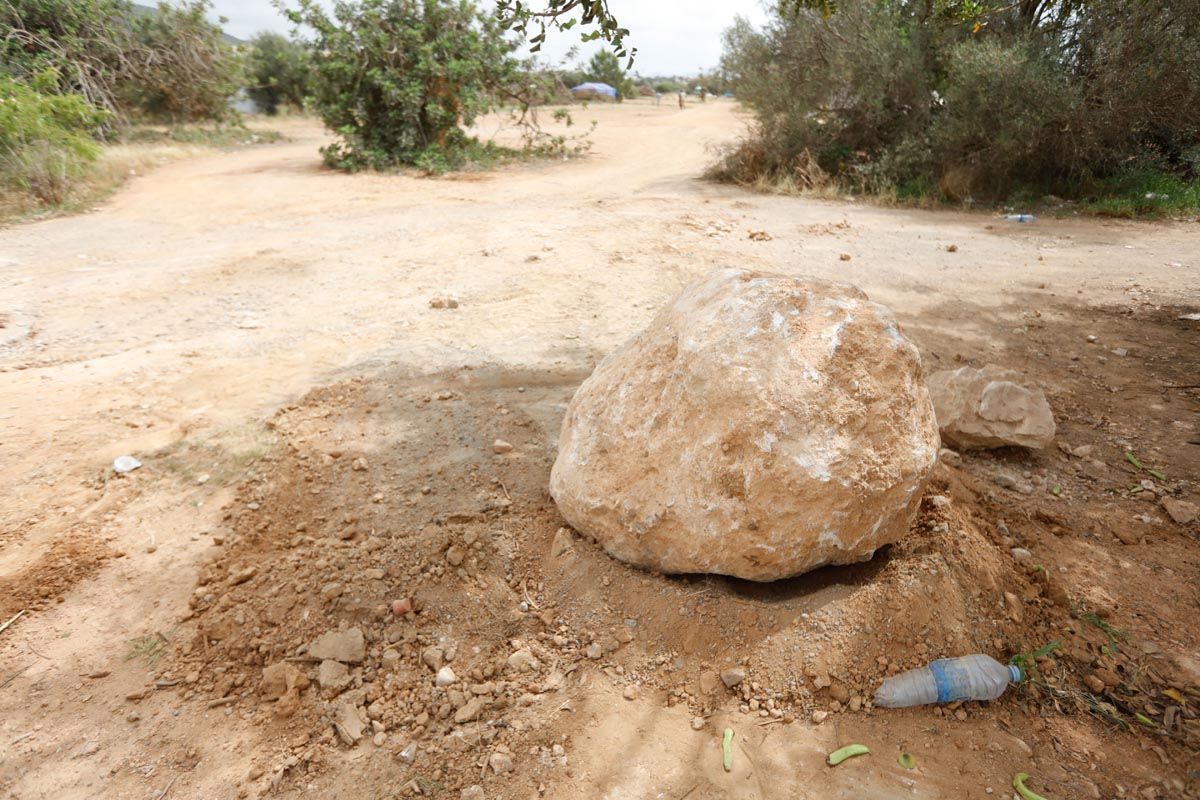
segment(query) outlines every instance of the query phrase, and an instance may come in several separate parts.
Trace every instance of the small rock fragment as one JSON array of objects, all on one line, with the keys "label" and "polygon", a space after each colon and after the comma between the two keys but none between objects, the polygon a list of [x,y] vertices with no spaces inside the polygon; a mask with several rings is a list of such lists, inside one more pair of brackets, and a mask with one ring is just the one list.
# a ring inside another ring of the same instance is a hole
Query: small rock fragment
[{"label": "small rock fragment", "polygon": [[815,709],[811,715],[811,719],[814,724],[821,724],[829,715],[828,711],[821,709]]},{"label": "small rock fragment", "polygon": [[1168,496],[1163,496],[1160,501],[1164,509],[1174,522],[1181,525],[1187,525],[1195,521],[1200,515],[1200,506]]},{"label": "small rock fragment", "polygon": [[539,663],[528,648],[522,648],[511,654],[507,660],[508,667],[515,671],[523,671],[535,669],[539,666]]},{"label": "small rock fragment", "polygon": [[1105,689],[1105,682],[1093,674],[1089,674],[1082,679],[1084,683],[1093,693],[1098,694],[1102,693]]},{"label": "small rock fragment", "polygon": [[457,682],[457,678],[453,670],[448,666],[444,666],[437,671],[435,678],[435,685],[438,687],[445,687],[450,686]]},{"label": "small rock fragment", "polygon": [[423,650],[421,654],[421,660],[430,670],[436,673],[444,665],[444,653],[442,648],[432,645]]},{"label": "small rock fragment", "polygon": [[351,628],[344,631],[331,631],[324,634],[308,646],[308,655],[314,659],[339,661],[345,663],[362,663],[366,653],[365,640],[360,628]]},{"label": "small rock fragment", "polygon": [[1010,592],[1004,592],[1004,603],[1010,617],[1015,622],[1022,623],[1024,616],[1023,605],[1020,599],[1014,594]]},{"label": "small rock fragment", "polygon": [[515,766],[512,757],[507,753],[499,751],[492,753],[487,762],[495,774],[503,774],[512,771]]},{"label": "small rock fragment", "polygon": [[703,717],[697,716],[692,718],[691,723],[691,728],[697,731],[702,729],[705,727],[706,721]]},{"label": "small rock fragment", "polygon": [[628,701],[632,701],[636,699],[637,695],[636,687],[632,685],[627,685],[623,691],[623,698]]},{"label": "small rock fragment", "polygon": [[454,717],[454,721],[459,724],[475,721],[479,716],[485,706],[485,700],[481,697],[477,696],[470,699],[455,712]]},{"label": "small rock fragment", "polygon": [[322,661],[318,669],[317,682],[322,689],[342,689],[349,681],[349,670],[346,665],[338,661],[328,659]]},{"label": "small rock fragment", "polygon": [[978,369],[967,367],[936,372],[929,377],[928,386],[942,439],[945,443],[958,449],[987,448],[1015,445],[1036,449],[1044,448],[1051,443],[1056,429],[1052,413],[1043,390],[1022,385],[1021,375],[990,364]]},{"label": "small rock fragment", "polygon": [[734,667],[723,670],[720,674],[720,678],[727,688],[732,688],[740,683],[746,678],[746,672],[744,668],[740,667]]},{"label": "small rock fragment", "polygon": [[506,441],[501,439],[496,439],[493,444],[493,451],[498,454],[503,454],[511,452],[513,449],[513,445]]},{"label": "small rock fragment", "polygon": [[406,597],[392,601],[391,608],[393,614],[397,616],[403,616],[412,611],[413,607],[411,598]]},{"label": "small rock fragment", "polygon": [[345,744],[352,746],[358,742],[363,736],[363,723],[355,707],[349,703],[344,703],[339,707],[334,724],[336,732]]}]

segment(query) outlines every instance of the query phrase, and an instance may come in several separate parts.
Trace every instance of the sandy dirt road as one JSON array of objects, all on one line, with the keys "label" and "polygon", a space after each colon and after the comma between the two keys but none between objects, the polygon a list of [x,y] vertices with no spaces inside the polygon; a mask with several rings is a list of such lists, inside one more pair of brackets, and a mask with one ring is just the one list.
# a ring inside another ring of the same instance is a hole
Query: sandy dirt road
[{"label": "sandy dirt road", "polygon": [[[1200,305],[1200,224],[1049,219],[1019,226],[985,214],[921,212],[752,194],[698,179],[713,146],[737,136],[741,123],[733,104],[715,102],[681,111],[639,103],[590,109],[580,116],[598,119],[593,154],[583,159],[444,178],[336,174],[323,169],[315,152],[324,134],[308,124],[296,124],[287,143],[178,162],[136,179],[93,213],[0,229],[0,617],[30,609],[0,640],[0,789],[12,798],[153,797],[186,767],[170,797],[239,797],[262,732],[238,712],[163,704],[139,711],[120,699],[145,684],[147,669],[127,658],[134,638],[174,630],[237,484],[280,450],[279,436],[262,420],[316,386],[384,371],[413,380],[466,367],[580,375],[648,320],[677,288],[715,266],[731,264],[847,281],[892,307],[933,368],[966,360],[1026,361],[1048,383],[1058,374],[1044,359],[1066,362],[1095,330],[1111,346],[1176,348],[1155,354],[1184,370],[1197,362],[1194,324],[1173,329],[1155,343],[1135,341],[1143,329],[1104,309],[1165,307],[1163,320]],[[1195,464],[1195,396],[1173,394],[1141,421],[1161,425],[1131,432],[1175,464]],[[121,453],[141,456],[147,467],[124,480],[106,471]],[[1055,337],[1024,349],[1013,340],[1053,321]],[[770,758],[786,762],[826,742],[793,741]],[[1110,380],[1117,387],[1138,382],[1128,369]],[[627,781],[623,797],[655,796]],[[430,308],[438,296],[459,301],[455,309]],[[620,726],[602,710],[597,725]],[[1122,411],[1136,417],[1142,395]]]}]

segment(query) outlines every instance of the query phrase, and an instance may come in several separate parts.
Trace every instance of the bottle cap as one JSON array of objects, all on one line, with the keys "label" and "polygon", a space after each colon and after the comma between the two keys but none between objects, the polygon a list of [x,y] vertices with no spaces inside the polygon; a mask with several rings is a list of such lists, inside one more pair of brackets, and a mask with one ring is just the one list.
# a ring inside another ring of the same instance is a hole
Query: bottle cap
[{"label": "bottle cap", "polygon": [[1020,682],[1022,678],[1022,674],[1020,669],[1018,666],[1010,664],[1008,668],[1010,672],[1012,682]]}]

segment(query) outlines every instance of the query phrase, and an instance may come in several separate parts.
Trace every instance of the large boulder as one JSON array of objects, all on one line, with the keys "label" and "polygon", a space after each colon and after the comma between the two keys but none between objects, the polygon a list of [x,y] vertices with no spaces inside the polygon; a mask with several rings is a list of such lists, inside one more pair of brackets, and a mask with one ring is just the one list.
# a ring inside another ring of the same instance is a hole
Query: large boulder
[{"label": "large boulder", "polygon": [[929,379],[929,387],[942,440],[949,446],[959,449],[983,449],[1014,445],[1037,449],[1051,445],[1056,428],[1050,407],[1042,390],[1022,385],[1020,374],[992,365],[987,365],[978,369],[967,367],[934,373]]},{"label": "large boulder", "polygon": [[790,576],[824,565],[863,561],[907,532],[940,447],[918,351],[900,332],[890,311],[851,286],[739,269],[719,269],[684,289],[644,330],[602,362],[574,395],[564,420],[549,488],[561,512],[576,529],[595,538],[612,555],[631,564],[670,573],[721,573],[763,582]]}]

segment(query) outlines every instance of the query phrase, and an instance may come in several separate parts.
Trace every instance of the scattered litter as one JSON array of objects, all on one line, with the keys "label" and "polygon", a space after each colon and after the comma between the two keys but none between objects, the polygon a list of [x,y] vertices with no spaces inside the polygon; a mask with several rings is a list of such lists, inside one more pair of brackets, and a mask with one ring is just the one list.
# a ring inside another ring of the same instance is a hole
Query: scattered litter
[{"label": "scattered litter", "polygon": [[916,764],[916,760],[914,756],[907,752],[901,752],[899,755],[897,760],[900,766],[907,770],[911,770],[915,768]]},{"label": "scattered litter", "polygon": [[827,758],[827,763],[831,766],[836,766],[846,760],[846,759],[871,753],[869,748],[861,744],[851,744],[838,749],[829,754]]},{"label": "scattered litter", "polygon": [[1021,223],[1031,223],[1037,220],[1036,215],[1023,213],[1018,213],[1016,214],[1008,214],[1005,218],[1007,221]]},{"label": "scattered litter", "polygon": [[1188,321],[1200,321],[1200,312],[1194,312],[1179,316],[1178,319]]},{"label": "scattered litter", "polygon": [[22,616],[27,612],[25,610],[21,610],[15,615],[7,621],[2,625],[0,625],[0,634],[9,627],[15,622]]},{"label": "scattered litter", "polygon": [[114,471],[119,474],[123,474],[135,470],[142,466],[141,462],[132,456],[124,455],[114,459],[113,464]]},{"label": "scattered litter", "polygon": [[938,703],[948,703],[964,700],[993,700],[1003,694],[1009,683],[1021,681],[1021,671],[1017,666],[1001,664],[987,655],[977,654],[955,658],[935,660],[926,666],[908,671],[884,680],[875,695],[874,705],[885,708],[899,708]]},{"label": "scattered litter", "polygon": [[732,750],[732,742],[734,735],[734,730],[727,727],[724,731],[722,743],[723,763],[723,767],[726,772],[730,772],[732,768],[733,755]]},{"label": "scattered litter", "polygon": [[1043,796],[1039,795],[1026,787],[1023,782],[1031,777],[1026,773],[1021,772],[1013,776],[1013,787],[1024,800],[1049,800]]}]

